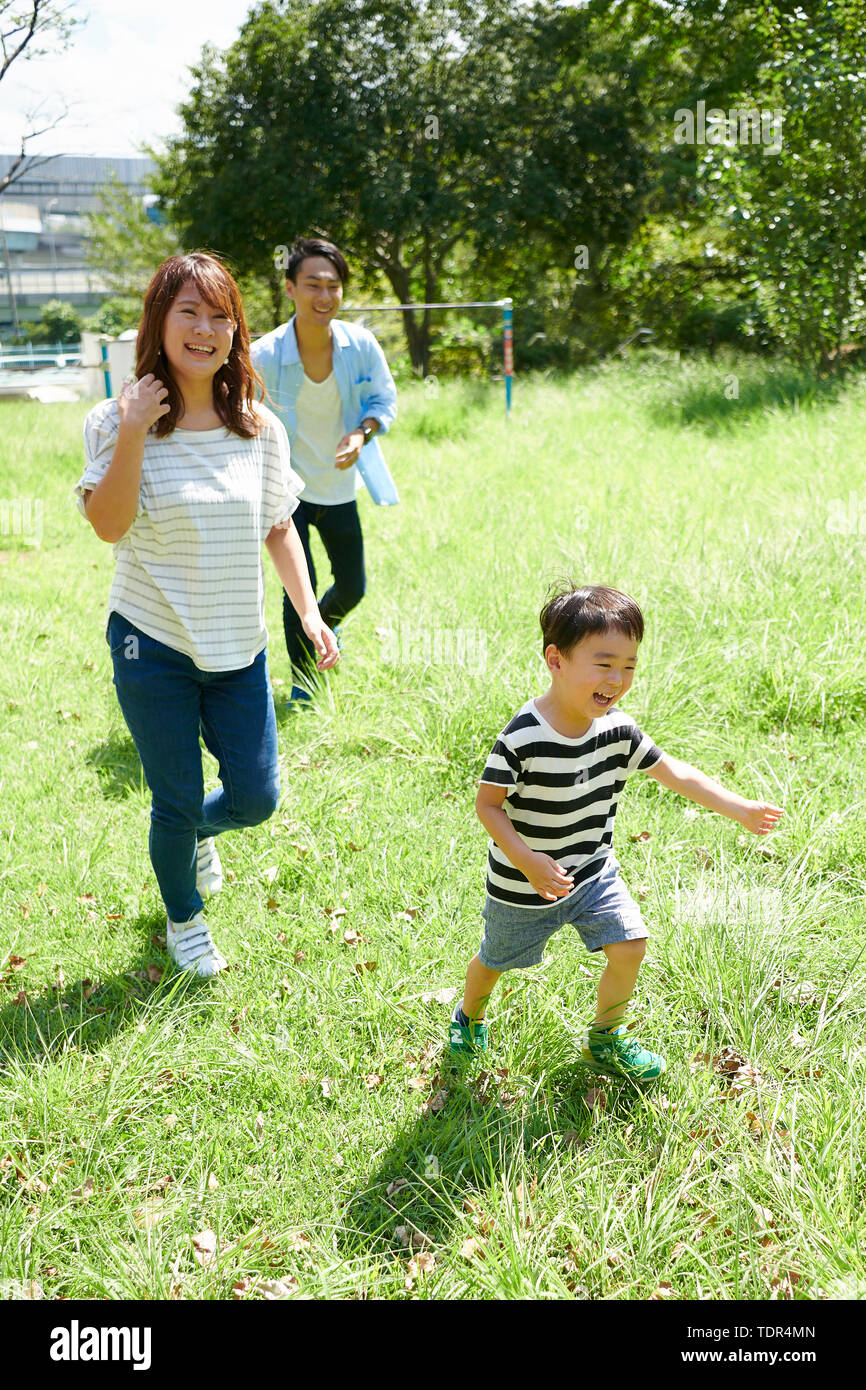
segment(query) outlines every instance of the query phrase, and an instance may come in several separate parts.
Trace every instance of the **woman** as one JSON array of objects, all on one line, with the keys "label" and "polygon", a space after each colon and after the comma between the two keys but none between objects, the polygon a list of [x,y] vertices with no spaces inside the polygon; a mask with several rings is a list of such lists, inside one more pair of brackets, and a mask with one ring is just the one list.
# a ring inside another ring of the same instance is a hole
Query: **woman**
[{"label": "woman", "polygon": [[[207,977],[226,967],[202,915],[203,899],[221,887],[222,873],[214,838],[224,831],[261,822],[274,813],[279,795],[276,724],[267,666],[261,546],[264,542],[323,671],[338,661],[336,640],[319,613],[293,517],[303,483],[290,467],[287,434],[275,415],[254,400],[260,381],[250,362],[248,333],[238,287],[218,258],[198,252],[170,258],[161,265],[148,288],[137,343],[136,382],[90,412],[85,423],[86,468],[76,488],[80,506],[100,538],[114,544],[116,564],[106,629],[118,698],[152,793],[150,856],[168,916],[166,946],[179,967]],[[199,733],[218,763],[222,787],[204,797]]]},{"label": "woman", "polygon": [[[396,388],[380,345],[368,329],[336,319],[349,275],[348,263],[337,247],[322,239],[302,238],[295,243],[286,266],[286,289],[296,308],[293,318],[256,342],[251,354],[266,383],[269,399],[288,430],[294,467],[305,484],[295,519],[315,589],[316,576],[309,544],[309,526],[317,527],[334,576],[320,603],[321,617],[335,628],[365,594],[364,544],[355,496],[359,484],[357,464],[375,502],[385,505],[399,500],[375,435],[386,432],[396,415]],[[309,691],[298,681],[310,682],[312,648],[293,607],[284,600],[284,628],[294,681],[290,699],[297,706],[310,701]]]}]

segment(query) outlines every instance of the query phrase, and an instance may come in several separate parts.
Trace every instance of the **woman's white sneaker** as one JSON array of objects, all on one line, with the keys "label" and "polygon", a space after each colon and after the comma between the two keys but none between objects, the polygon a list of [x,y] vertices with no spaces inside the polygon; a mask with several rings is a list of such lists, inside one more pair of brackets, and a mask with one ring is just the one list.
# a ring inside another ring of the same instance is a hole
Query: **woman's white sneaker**
[{"label": "woman's white sneaker", "polygon": [[221,863],[217,852],[214,836],[198,841],[197,852],[197,873],[196,886],[201,898],[205,900],[221,890],[223,883],[223,875]]},{"label": "woman's white sneaker", "polygon": [[166,944],[170,956],[182,971],[191,970],[205,979],[227,968],[227,963],[213,942],[208,927],[200,913],[193,918],[185,923],[174,923],[167,918]]}]

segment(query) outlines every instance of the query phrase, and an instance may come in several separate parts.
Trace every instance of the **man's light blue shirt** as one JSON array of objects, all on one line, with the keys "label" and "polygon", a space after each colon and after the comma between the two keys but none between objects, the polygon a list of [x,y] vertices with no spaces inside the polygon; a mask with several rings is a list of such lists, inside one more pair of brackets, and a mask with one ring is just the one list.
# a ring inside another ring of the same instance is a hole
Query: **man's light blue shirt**
[{"label": "man's light blue shirt", "polygon": [[[369,329],[335,319],[330,324],[332,343],[332,366],[341,399],[346,433],[358,429],[365,417],[379,420],[379,433],[386,433],[397,414],[396,388],[380,344]],[[299,354],[294,317],[255,342],[250,350],[254,364],[265,382],[270,400],[266,401],[284,424],[291,443],[297,430],[296,401],[304,379],[304,368]],[[360,463],[366,462],[371,472],[382,470],[397,494],[383,457],[377,434],[362,448]]]}]

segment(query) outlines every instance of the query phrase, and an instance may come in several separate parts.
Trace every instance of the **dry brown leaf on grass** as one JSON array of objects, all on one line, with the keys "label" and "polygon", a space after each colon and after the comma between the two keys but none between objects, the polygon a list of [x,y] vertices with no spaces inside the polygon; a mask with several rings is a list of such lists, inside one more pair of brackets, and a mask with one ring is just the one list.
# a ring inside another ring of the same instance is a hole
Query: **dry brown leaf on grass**
[{"label": "dry brown leaf on grass", "polygon": [[598,1109],[603,1111],[606,1107],[607,1101],[607,1096],[605,1090],[599,1087],[593,1087],[584,1094],[583,1098],[590,1110]]},{"label": "dry brown leaf on grass", "polygon": [[330,908],[325,908],[324,911],[326,916],[330,919],[332,923],[336,923],[347,914],[347,908],[340,906]]},{"label": "dry brown leaf on grass", "polygon": [[265,1126],[265,1119],[263,1114],[260,1111],[256,1116],[254,1122],[254,1129],[257,1137],[261,1138],[264,1132]]},{"label": "dry brown leaf on grass", "polygon": [[396,916],[399,919],[411,921],[416,917],[421,908],[409,906],[397,913]]},{"label": "dry brown leaf on grass", "polygon": [[271,896],[267,898],[266,906],[269,911],[275,911],[280,907],[279,900]]},{"label": "dry brown leaf on grass", "polygon": [[383,1084],[384,1078],[382,1074],[374,1073],[365,1074],[364,1079],[365,1086],[368,1091],[373,1091]]},{"label": "dry brown leaf on grass", "polygon": [[818,993],[818,986],[809,979],[796,984],[788,992],[788,998],[791,1003],[802,1006],[814,1003]]},{"label": "dry brown leaf on grass", "polygon": [[435,1091],[422,1108],[422,1112],[427,1115],[440,1112],[443,1109],[448,1097],[448,1090],[445,1088],[440,1088]]},{"label": "dry brown leaf on grass", "polygon": [[78,1188],[74,1189],[70,1195],[73,1199],[80,1200],[87,1200],[92,1197],[95,1191],[95,1184],[93,1178],[89,1178]]},{"label": "dry brown leaf on grass", "polygon": [[253,1285],[252,1292],[269,1301],[276,1301],[291,1298],[296,1294],[300,1286],[296,1278],[292,1275],[285,1275],[281,1279],[272,1281],[260,1280]]},{"label": "dry brown leaf on grass", "polygon": [[163,978],[164,971],[162,967],[151,964],[147,966],[147,977],[150,982],[157,984],[161,982]]},{"label": "dry brown leaf on grass", "polygon": [[764,1229],[768,1230],[774,1228],[775,1222],[773,1213],[770,1209],[754,1202],[752,1204],[755,1214],[756,1223],[760,1229]]},{"label": "dry brown leaf on grass", "polygon": [[460,1253],[463,1258],[469,1261],[485,1258],[485,1252],[482,1245],[473,1237],[466,1238],[461,1246]]},{"label": "dry brown leaf on grass", "polygon": [[207,1228],[192,1237],[193,1253],[196,1263],[205,1268],[212,1264],[216,1256],[218,1244],[217,1237],[213,1230]]},{"label": "dry brown leaf on grass", "polygon": [[21,957],[17,955],[10,955],[4,968],[16,971],[20,970],[25,966],[27,958]]},{"label": "dry brown leaf on grass", "polygon": [[649,1295],[649,1301],[657,1301],[674,1297],[673,1290],[671,1284],[667,1282],[660,1282],[655,1291]]},{"label": "dry brown leaf on grass", "polygon": [[423,1003],[428,1004],[435,1002],[441,1005],[446,1005],[452,1002],[457,996],[459,992],[458,987],[449,987],[422,994],[421,999]]},{"label": "dry brown leaf on grass", "polygon": [[4,1299],[14,1301],[31,1300],[36,1301],[45,1299],[44,1289],[36,1280],[23,1281],[15,1280],[4,1281],[2,1288],[2,1295]]},{"label": "dry brown leaf on grass", "polygon": [[299,965],[304,963],[307,959],[307,957],[303,950],[298,949],[294,954],[293,959],[294,964]]},{"label": "dry brown leaf on grass", "polygon": [[398,1178],[391,1182],[386,1189],[386,1196],[390,1198],[394,1196],[400,1191],[409,1185],[409,1180],[404,1178]]},{"label": "dry brown leaf on grass", "polygon": [[629,835],[629,840],[634,843],[647,842],[652,838],[651,832],[645,830]]},{"label": "dry brown leaf on grass", "polygon": [[430,1237],[413,1226],[409,1225],[400,1225],[395,1228],[395,1236],[404,1248],[423,1249],[432,1245],[432,1241]]},{"label": "dry brown leaf on grass", "polygon": [[421,1253],[408,1261],[405,1285],[406,1289],[412,1289],[416,1281],[432,1273],[435,1267],[435,1257],[429,1253]]},{"label": "dry brown leaf on grass", "polygon": [[362,974],[365,972],[371,972],[375,970],[377,965],[377,961],[369,961],[365,962],[355,962],[353,968],[357,973]]},{"label": "dry brown leaf on grass", "polygon": [[208,1191],[214,1191],[218,1189],[220,1184],[214,1172],[210,1172],[208,1175],[206,1184]]},{"label": "dry brown leaf on grass", "polygon": [[407,1079],[406,1083],[407,1089],[419,1091],[426,1089],[429,1084],[429,1078],[424,1076],[418,1076]]},{"label": "dry brown leaf on grass", "polygon": [[346,945],[352,946],[356,946],[360,943],[367,940],[352,928],[348,928],[343,935],[343,940]]},{"label": "dry brown leaf on grass", "polygon": [[164,1208],[164,1199],[159,1195],[147,1199],[143,1205],[135,1210],[133,1214],[133,1220],[138,1227],[148,1231],[166,1215]]}]

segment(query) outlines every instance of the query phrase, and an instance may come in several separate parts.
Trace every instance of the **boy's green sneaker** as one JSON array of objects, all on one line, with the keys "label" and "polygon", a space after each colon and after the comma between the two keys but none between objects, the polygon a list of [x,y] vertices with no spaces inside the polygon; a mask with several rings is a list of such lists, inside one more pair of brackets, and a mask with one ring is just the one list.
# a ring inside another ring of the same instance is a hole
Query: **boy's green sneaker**
[{"label": "boy's green sneaker", "polygon": [[644,1048],[634,1039],[628,1039],[625,1024],[611,1030],[588,1029],[583,1037],[582,1062],[587,1068],[599,1073],[615,1077],[625,1076],[636,1081],[656,1080],[666,1069],[666,1062],[664,1058]]},{"label": "boy's green sneaker", "polygon": [[488,1025],[483,1019],[467,1025],[462,1024],[458,1016],[459,1005],[450,1021],[449,1035],[450,1049],[452,1053],[471,1053],[488,1049]]}]

